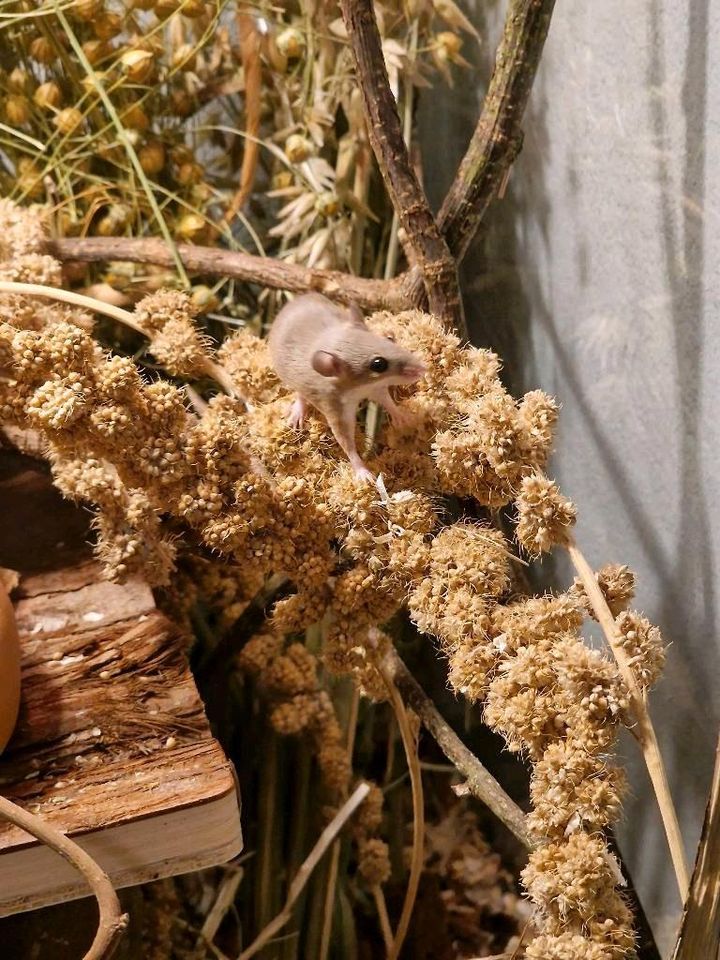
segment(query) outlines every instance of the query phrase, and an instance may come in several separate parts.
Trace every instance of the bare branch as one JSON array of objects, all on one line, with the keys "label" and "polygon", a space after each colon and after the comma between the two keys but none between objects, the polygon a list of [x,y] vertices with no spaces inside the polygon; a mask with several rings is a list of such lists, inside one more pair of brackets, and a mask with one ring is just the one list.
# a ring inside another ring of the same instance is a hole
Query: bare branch
[{"label": "bare branch", "polygon": [[502,39],[497,49],[495,67],[476,128],[455,179],[443,203],[438,218],[440,228],[454,256],[461,261],[488,208],[493,201],[520,149],[522,141],[522,120],[535,77],[549,27],[555,0],[510,0]]},{"label": "bare branch", "polygon": [[112,956],[127,925],[128,916],[122,913],[116,893],[108,877],[100,867],[83,849],[53,826],[34,814],[30,813],[4,797],[0,796],[0,816],[19,827],[51,848],[82,873],[98,902],[99,914],[98,930],[84,960],[107,960]]},{"label": "bare branch", "polygon": [[528,832],[523,812],[505,792],[501,786],[457,736],[440,714],[434,704],[422,689],[395,650],[391,649],[384,657],[384,667],[395,683],[406,704],[412,708],[448,758],[465,778],[469,792],[485,803],[526,848],[531,849],[533,845]]},{"label": "bare branch", "polygon": [[434,219],[427,200],[409,160],[396,103],[390,87],[372,0],[341,0],[341,7],[357,66],[359,85],[362,93],[370,141],[387,189],[426,289],[430,310],[450,326],[464,327],[456,265]]},{"label": "bare branch", "polygon": [[[355,302],[366,310],[403,310],[409,305],[402,277],[391,281],[363,279],[339,272],[308,268],[271,258],[250,255],[217,248],[180,244],[177,250],[186,269],[192,273],[238,279],[268,287],[296,292],[319,292],[336,301],[344,303]],[[174,263],[172,252],[162,240],[153,238],[59,238],[47,242],[47,252],[63,261],[93,262],[114,260],[152,264],[173,267]]]}]

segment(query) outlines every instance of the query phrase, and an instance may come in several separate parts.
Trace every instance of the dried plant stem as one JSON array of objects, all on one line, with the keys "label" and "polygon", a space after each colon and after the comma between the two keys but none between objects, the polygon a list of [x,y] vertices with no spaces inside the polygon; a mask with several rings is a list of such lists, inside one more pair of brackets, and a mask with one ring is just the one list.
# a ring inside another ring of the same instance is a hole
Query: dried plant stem
[{"label": "dried plant stem", "polygon": [[317,842],[292,881],[285,904],[280,912],[261,932],[255,940],[239,955],[238,960],[248,960],[262,949],[282,928],[291,918],[292,908],[308,881],[313,871],[346,822],[369,793],[370,787],[367,783],[361,783],[351,795],[321,834]]},{"label": "dried plant stem", "polygon": [[[340,840],[336,840],[333,845],[326,886],[323,919],[318,960],[325,960],[328,954],[332,929],[334,908],[337,891],[336,887],[341,848]],[[357,685],[353,683],[349,714],[347,723],[346,748],[351,770],[353,765],[353,755],[358,716],[360,695]]]},{"label": "dried plant stem", "polygon": [[262,77],[261,52],[262,38],[257,26],[255,18],[248,13],[240,11],[237,15],[237,20],[245,87],[246,125],[244,147],[239,186],[224,215],[223,220],[230,224],[252,191],[259,155],[259,144],[258,137],[260,126],[261,102],[261,81]]},{"label": "dried plant stem", "polygon": [[[179,244],[176,249],[186,269],[192,273],[237,279],[267,287],[295,292],[319,292],[336,301],[346,303],[353,301],[366,310],[402,310],[408,308],[409,302],[405,288],[406,278],[401,276],[391,281],[364,279],[337,271],[308,268],[276,259],[209,247]],[[93,262],[118,260],[172,267],[174,263],[172,251],[160,238],[87,237],[83,238],[59,238],[48,241],[46,251],[62,261]]]},{"label": "dried plant stem", "polygon": [[462,315],[456,265],[436,223],[425,195],[410,162],[395,99],[390,87],[372,0],[341,0],[341,8],[356,62],[359,84],[364,104],[369,139],[394,208],[407,237],[407,241],[422,275],[431,311],[449,326],[462,326]]},{"label": "dried plant stem", "polygon": [[388,960],[397,960],[406,937],[415,903],[422,871],[424,851],[424,797],[421,771],[417,749],[417,741],[412,731],[405,705],[391,676],[385,665],[381,663],[380,668],[398,724],[406,755],[411,784],[413,808],[413,839],[408,884],[402,910],[391,949],[388,953]]},{"label": "dried plant stem", "polygon": [[[101,313],[118,321],[143,336],[148,337],[147,333],[130,312],[112,304],[74,292],[40,284],[32,284],[9,281],[0,281],[0,293],[12,293],[28,296],[39,296],[67,303],[97,313]],[[226,370],[220,365],[208,359],[204,366],[204,372],[213,379],[231,396],[238,396],[237,390]]]},{"label": "dried plant stem", "polygon": [[393,936],[388,914],[387,907],[383,891],[380,885],[377,885],[372,888],[372,892],[375,902],[386,952],[389,956],[393,947]]},{"label": "dried plant stem", "polygon": [[686,901],[689,885],[689,873],[679,825],[668,782],[667,775],[655,732],[642,691],[638,684],[626,653],[621,643],[613,616],[591,567],[578,547],[572,542],[568,547],[569,556],[581,580],[594,612],[616,659],[620,673],[628,689],[632,713],[636,723],[634,732],[639,743],[658,803],[673,863],[682,902]]},{"label": "dried plant stem", "polygon": [[417,682],[395,650],[391,649],[384,657],[383,666],[393,680],[405,703],[413,709],[446,756],[466,779],[468,791],[485,803],[526,848],[532,849],[533,845],[526,826],[524,814],[482,764],[462,742],[440,714],[434,704]]},{"label": "dried plant stem", "polygon": [[689,894],[686,902],[680,931],[673,955],[673,960],[695,960],[695,958],[716,956],[720,942],[720,887],[717,876],[718,864],[720,860],[720,737],[717,746],[714,773]]},{"label": "dried plant stem", "polygon": [[108,960],[114,952],[128,923],[128,915],[122,913],[117,895],[107,875],[93,859],[77,844],[51,825],[37,816],[26,811],[0,795],[0,816],[37,838],[56,852],[83,874],[97,901],[99,910],[98,930],[84,960]]}]

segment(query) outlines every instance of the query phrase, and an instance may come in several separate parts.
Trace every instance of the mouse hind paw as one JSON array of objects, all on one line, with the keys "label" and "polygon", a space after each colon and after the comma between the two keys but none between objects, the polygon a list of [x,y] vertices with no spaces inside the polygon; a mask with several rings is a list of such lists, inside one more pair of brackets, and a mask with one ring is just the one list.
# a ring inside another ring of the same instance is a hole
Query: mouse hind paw
[{"label": "mouse hind paw", "polygon": [[289,426],[295,429],[302,429],[307,411],[307,404],[303,397],[297,396],[293,402],[287,417],[287,421]]}]

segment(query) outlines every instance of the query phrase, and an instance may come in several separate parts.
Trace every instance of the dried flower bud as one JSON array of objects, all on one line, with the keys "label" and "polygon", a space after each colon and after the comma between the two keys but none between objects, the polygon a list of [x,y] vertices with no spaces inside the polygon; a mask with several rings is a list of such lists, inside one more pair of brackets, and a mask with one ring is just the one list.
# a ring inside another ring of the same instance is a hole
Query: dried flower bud
[{"label": "dried flower bud", "polygon": [[30,90],[32,85],[31,76],[27,71],[20,67],[15,67],[10,73],[7,79],[7,84],[8,88],[12,93],[23,94],[27,94]]},{"label": "dried flower bud", "polygon": [[55,46],[49,38],[43,36],[39,36],[32,40],[29,50],[31,57],[39,63],[46,65],[50,64],[57,58],[58,54]]},{"label": "dried flower bud", "polygon": [[118,13],[110,12],[106,12],[94,18],[92,22],[93,30],[98,39],[106,41],[111,40],[122,31],[124,16]]}]

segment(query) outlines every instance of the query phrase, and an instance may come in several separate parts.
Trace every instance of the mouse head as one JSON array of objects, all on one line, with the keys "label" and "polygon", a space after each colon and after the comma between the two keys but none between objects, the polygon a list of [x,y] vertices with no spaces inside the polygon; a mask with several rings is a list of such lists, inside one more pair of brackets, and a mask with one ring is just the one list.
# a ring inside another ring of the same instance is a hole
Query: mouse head
[{"label": "mouse head", "polygon": [[377,335],[360,326],[354,325],[341,330],[326,349],[318,349],[313,353],[311,361],[314,371],[324,377],[334,378],[341,384],[348,387],[381,385],[385,386],[414,383],[424,375],[425,368],[418,358],[389,339]]}]

